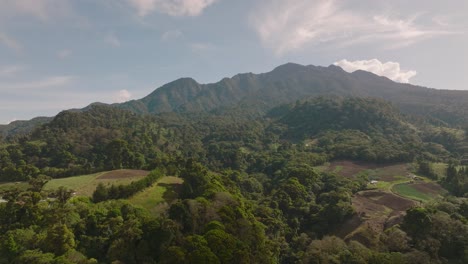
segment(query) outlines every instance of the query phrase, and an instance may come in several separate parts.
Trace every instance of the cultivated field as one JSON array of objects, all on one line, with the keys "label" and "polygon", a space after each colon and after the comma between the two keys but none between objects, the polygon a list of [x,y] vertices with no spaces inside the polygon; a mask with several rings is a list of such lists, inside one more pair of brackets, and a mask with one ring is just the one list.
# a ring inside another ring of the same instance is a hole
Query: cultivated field
[{"label": "cultivated field", "polygon": [[317,168],[322,171],[335,173],[353,179],[360,177],[364,177],[369,180],[368,188],[354,195],[352,199],[352,204],[357,214],[336,231],[336,235],[348,240],[350,239],[357,240],[366,245],[371,246],[377,243],[378,236],[387,228],[401,222],[406,212],[406,210],[421,203],[440,198],[446,191],[436,183],[423,177],[418,176],[413,173],[414,169],[412,164],[400,164],[384,165],[345,161],[334,161]]},{"label": "cultivated field", "polygon": [[392,191],[402,196],[407,197],[411,199],[423,202],[426,202],[434,199],[439,197],[447,192],[437,184],[432,182],[414,182],[412,183],[406,183],[398,184],[394,185]]},{"label": "cultivated field", "polygon": [[83,196],[92,196],[92,194],[96,188],[96,186],[100,183],[107,185],[113,184],[118,185],[125,185],[142,178],[149,174],[149,171],[137,170],[130,170],[124,169],[122,170],[116,170],[112,171],[80,176],[71,177],[59,179],[54,179],[48,182],[44,187],[45,190],[49,190],[56,189],[61,186],[71,189],[75,191],[76,195]]}]

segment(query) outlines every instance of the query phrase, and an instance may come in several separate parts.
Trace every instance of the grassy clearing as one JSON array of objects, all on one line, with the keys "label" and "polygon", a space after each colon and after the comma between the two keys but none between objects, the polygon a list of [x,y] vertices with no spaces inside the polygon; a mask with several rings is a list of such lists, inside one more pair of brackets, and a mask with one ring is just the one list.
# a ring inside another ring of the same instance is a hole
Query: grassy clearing
[{"label": "grassy clearing", "polygon": [[177,198],[178,194],[178,190],[183,181],[181,178],[171,176],[167,176],[160,179],[157,183],[128,199],[133,205],[140,206],[146,209],[153,215],[158,215],[168,207],[170,202]]},{"label": "grassy clearing", "polygon": [[10,183],[1,183],[0,186],[0,192],[17,189],[20,190],[24,190],[28,189],[30,185],[26,182],[14,182]]},{"label": "grassy clearing", "polygon": [[392,190],[396,193],[402,196],[409,198],[413,200],[425,202],[432,200],[434,198],[414,188],[409,184],[408,183],[404,183],[402,184],[397,184],[393,186]]},{"label": "grassy clearing", "polygon": [[76,195],[85,196],[91,197],[98,184],[101,183],[108,185],[112,184],[119,185],[125,185],[129,184],[133,181],[139,180],[145,176],[143,175],[131,175],[125,178],[117,178],[113,179],[107,178],[103,179],[99,177],[105,174],[109,174],[113,172],[117,173],[121,173],[121,170],[117,170],[110,172],[103,172],[87,175],[78,176],[59,179],[54,179],[48,182],[44,187],[45,190],[51,190],[59,188],[61,186],[74,190],[76,193]]}]

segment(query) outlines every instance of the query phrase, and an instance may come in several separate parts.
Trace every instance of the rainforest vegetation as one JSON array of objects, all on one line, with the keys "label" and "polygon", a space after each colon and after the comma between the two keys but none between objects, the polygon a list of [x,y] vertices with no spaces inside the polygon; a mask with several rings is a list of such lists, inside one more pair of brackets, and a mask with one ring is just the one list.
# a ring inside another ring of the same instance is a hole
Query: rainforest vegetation
[{"label": "rainforest vegetation", "polygon": [[[210,111],[167,112],[152,114],[137,113],[117,107],[97,104],[81,111],[63,111],[50,121],[35,127],[31,132],[8,135],[0,140],[0,182],[28,182],[28,188],[0,188],[4,202],[0,203],[0,263],[376,263],[468,263],[468,171],[463,162],[467,145],[466,129],[459,123],[449,123],[403,112],[393,104],[382,99],[329,96],[298,100],[292,103],[278,105],[262,113],[257,108],[236,106]],[[450,192],[442,198],[412,206],[403,217],[376,234],[369,234],[374,240],[340,238],[339,229],[357,214],[352,202],[354,195],[369,188],[370,176],[347,177],[333,171],[319,170],[319,166],[335,160],[350,160],[378,166],[388,164],[415,164],[414,173],[438,183]],[[151,171],[147,176],[128,185],[98,185],[92,197],[74,195],[73,188],[44,189],[44,185],[52,179],[88,174],[118,169],[141,169]],[[163,176],[177,176],[183,180],[176,199],[170,203],[167,209],[156,215],[143,208],[130,204],[129,198],[153,185]],[[448,164],[438,171],[436,164]]]}]

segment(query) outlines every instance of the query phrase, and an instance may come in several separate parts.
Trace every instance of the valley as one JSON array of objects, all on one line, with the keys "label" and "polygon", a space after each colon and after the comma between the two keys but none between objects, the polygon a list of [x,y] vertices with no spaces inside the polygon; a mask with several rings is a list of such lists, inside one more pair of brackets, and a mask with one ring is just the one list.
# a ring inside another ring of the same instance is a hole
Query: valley
[{"label": "valley", "polygon": [[142,99],[111,105],[96,103],[82,109],[65,110],[53,118],[36,120],[32,123],[17,122],[1,127],[0,168],[0,254],[7,261],[45,258],[47,263],[113,263],[327,263],[332,258],[337,263],[458,263],[466,257],[468,204],[468,170],[463,161],[467,143],[465,92],[439,91],[398,83],[364,72],[347,73],[335,66],[322,67],[285,64],[265,74],[240,74],[213,84],[201,85],[192,79],[184,78],[164,85]]}]

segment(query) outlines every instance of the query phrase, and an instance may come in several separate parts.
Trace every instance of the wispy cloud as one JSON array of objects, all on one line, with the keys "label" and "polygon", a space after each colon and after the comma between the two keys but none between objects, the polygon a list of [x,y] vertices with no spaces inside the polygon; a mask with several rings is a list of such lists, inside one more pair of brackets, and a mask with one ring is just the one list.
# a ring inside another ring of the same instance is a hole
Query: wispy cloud
[{"label": "wispy cloud", "polygon": [[29,92],[34,92],[32,91],[42,89],[49,88],[47,89],[53,88],[62,87],[71,83],[74,78],[73,76],[53,76],[34,81],[17,82],[5,83],[0,83],[0,91],[4,92],[9,91],[19,92],[21,90],[25,90]]},{"label": "wispy cloud", "polygon": [[164,32],[161,36],[161,40],[165,41],[169,41],[172,40],[177,39],[183,36],[183,33],[179,30],[171,30]]},{"label": "wispy cloud", "polygon": [[397,17],[384,14],[371,14],[362,12],[344,7],[342,1],[328,0],[311,1],[307,0],[273,0],[255,10],[251,17],[251,23],[264,45],[272,49],[278,56],[292,51],[300,49],[307,45],[333,44],[339,46],[355,45],[364,43],[383,42],[381,46],[388,48],[396,48],[413,44],[422,40],[439,36],[456,33],[440,23],[435,23],[428,25],[417,24],[418,14],[408,17]]},{"label": "wispy cloud", "polygon": [[114,47],[120,47],[121,45],[121,43],[119,39],[115,34],[116,33],[110,32],[105,36],[104,41]]},{"label": "wispy cloud", "polygon": [[353,72],[357,70],[362,70],[366,71],[371,72],[377,75],[384,76],[394,81],[404,83],[409,83],[411,78],[416,76],[417,72],[412,70],[407,71],[403,71],[400,66],[399,62],[387,62],[383,63],[377,59],[365,60],[349,61],[344,59],[333,64],[339,66],[348,72]]},{"label": "wispy cloud", "polygon": [[64,49],[57,52],[57,57],[60,59],[65,59],[71,56],[72,55],[72,51],[68,49]]},{"label": "wispy cloud", "polygon": [[24,70],[24,68],[23,66],[13,65],[10,65],[6,66],[0,67],[0,76],[3,77],[8,77],[13,76],[20,72]]},{"label": "wispy cloud", "polygon": [[4,32],[0,32],[0,43],[1,43],[7,47],[19,53],[22,51],[22,45],[16,40],[5,33]]},{"label": "wispy cloud", "polygon": [[210,43],[194,42],[196,43],[191,43],[189,44],[189,48],[195,53],[203,53],[217,49],[216,48],[216,46]]},{"label": "wispy cloud", "polygon": [[197,16],[201,14],[203,10],[217,1],[218,0],[127,0],[136,10],[139,16],[143,17],[150,14],[155,11],[173,16]]}]

